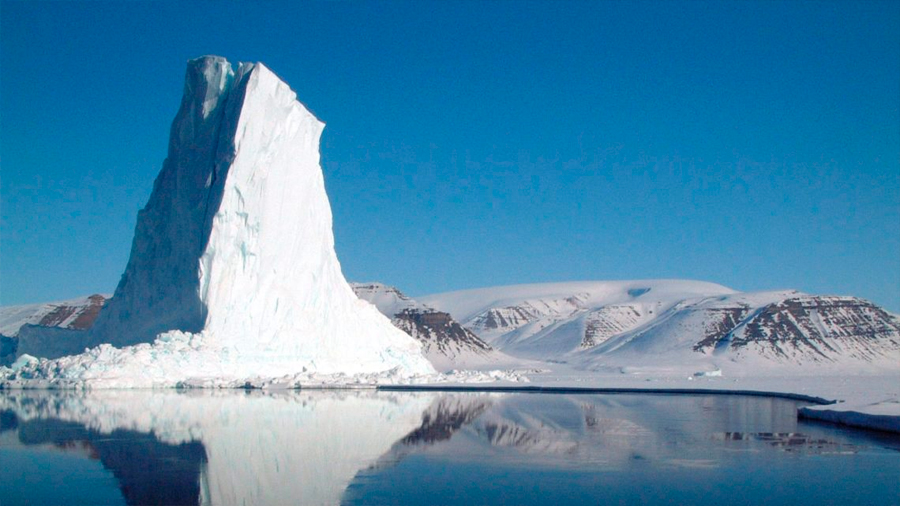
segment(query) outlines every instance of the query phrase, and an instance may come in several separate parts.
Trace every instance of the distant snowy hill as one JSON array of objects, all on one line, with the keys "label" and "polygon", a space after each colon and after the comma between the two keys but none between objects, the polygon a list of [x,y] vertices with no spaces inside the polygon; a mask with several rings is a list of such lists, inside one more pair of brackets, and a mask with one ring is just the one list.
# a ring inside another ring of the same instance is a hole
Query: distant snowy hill
[{"label": "distant snowy hill", "polygon": [[[39,348],[48,355],[59,356],[53,346],[60,343],[67,349],[72,337],[77,335],[80,341],[80,331],[91,327],[109,297],[108,295],[95,294],[90,296],[58,302],[8,306],[0,307],[0,365],[12,364],[18,354]],[[39,345],[35,344],[35,338],[49,341]]]},{"label": "distant snowy hill", "polygon": [[463,327],[447,313],[439,311],[406,296],[396,288],[379,283],[351,283],[352,288],[359,298],[375,305],[381,313],[390,318],[394,325],[416,339],[422,344],[425,355],[439,371],[477,367],[511,360],[510,358],[496,351],[471,331]]},{"label": "distant snowy hill", "polygon": [[675,280],[555,283],[488,288],[424,296],[421,302],[449,313],[500,351],[516,357],[570,362],[589,367],[618,363],[704,362],[710,364],[763,360],[763,364],[827,364],[843,362],[892,364],[900,357],[900,319],[869,302],[857,298],[813,296],[793,291],[742,293],[711,283]]},{"label": "distant snowy hill", "polygon": [[[779,361],[795,361],[804,360],[818,362],[838,361],[847,357],[866,361],[879,359],[900,348],[900,319],[868,301],[854,297],[815,296],[796,293],[783,298],[779,293],[769,302],[761,306],[737,297],[727,301],[731,307],[718,306],[713,310],[718,316],[706,319],[718,323],[719,327],[707,330],[705,339],[694,346],[696,350],[709,353],[733,351],[740,353],[758,353]],[[731,319],[736,320],[743,316],[736,325],[730,325]]]},{"label": "distant snowy hill", "polygon": [[590,354],[596,357],[613,354],[627,355],[662,354],[691,350],[696,354],[742,362],[762,358],[768,363],[801,365],[806,364],[828,364],[846,362],[897,364],[896,360],[900,357],[900,319],[867,301],[852,297],[813,296],[793,291],[783,292],[756,292],[684,301],[658,317],[653,323],[632,331],[618,334],[590,350]]},{"label": "distant snowy hill", "polygon": [[0,307],[0,334],[11,337],[16,336],[22,326],[27,324],[72,329],[87,329],[92,325],[100,310],[108,299],[108,295],[95,294],[86,297],[56,302],[9,306]]},{"label": "distant snowy hill", "polygon": [[711,283],[671,280],[645,280],[647,281],[575,282],[504,286],[452,292],[421,297],[422,302],[450,314],[493,346],[511,355],[533,358],[555,356],[593,346],[612,336],[642,326],[686,299],[736,293],[731,289]]}]

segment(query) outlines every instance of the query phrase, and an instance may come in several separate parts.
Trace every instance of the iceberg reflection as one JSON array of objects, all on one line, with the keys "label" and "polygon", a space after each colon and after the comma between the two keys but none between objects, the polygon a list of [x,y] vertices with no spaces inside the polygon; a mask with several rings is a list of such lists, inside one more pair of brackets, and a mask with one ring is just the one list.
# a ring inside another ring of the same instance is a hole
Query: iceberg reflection
[{"label": "iceberg reflection", "polygon": [[[114,476],[122,499],[129,504],[363,504],[528,502],[535,486],[545,494],[537,499],[554,500],[576,491],[584,501],[621,500],[647,492],[635,485],[647,480],[663,491],[665,482],[691,491],[691,480],[697,480],[697,493],[707,493],[715,480],[728,480],[751,461],[777,467],[780,455],[853,455],[872,441],[822,426],[797,424],[795,402],[761,397],[486,393],[390,392],[367,390],[309,391],[104,391],[80,392],[13,391],[0,393],[0,455],[4,463],[4,484],[0,484],[0,502],[6,503],[9,484],[20,478],[7,458],[28,447],[97,461]],[[701,496],[684,496],[689,503]],[[79,477],[68,477],[67,487]],[[565,484],[553,488],[553,479]]]},{"label": "iceberg reflection", "polygon": [[127,504],[335,504],[359,469],[367,467],[401,438],[419,426],[422,412],[437,394],[388,394],[365,391],[264,393],[260,392],[160,391],[35,392],[25,391],[0,395],[0,408],[9,430],[17,430],[22,445],[52,442],[60,447],[84,444],[96,450],[97,458],[118,477]]}]

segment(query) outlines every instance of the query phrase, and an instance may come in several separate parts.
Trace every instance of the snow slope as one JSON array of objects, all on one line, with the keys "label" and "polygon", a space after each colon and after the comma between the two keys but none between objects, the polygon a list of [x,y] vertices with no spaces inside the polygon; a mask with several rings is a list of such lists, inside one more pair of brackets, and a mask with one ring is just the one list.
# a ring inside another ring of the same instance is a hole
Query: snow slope
[{"label": "snow slope", "polygon": [[360,283],[352,282],[350,285],[357,297],[372,304],[384,315],[389,318],[393,318],[397,314],[405,310],[426,311],[434,311],[434,309],[407,296],[395,287],[376,282]]},{"label": "snow slope", "polygon": [[482,288],[429,295],[417,298],[421,302],[450,313],[467,325],[469,321],[492,308],[518,306],[526,302],[535,304],[548,313],[563,312],[570,307],[587,306],[598,306],[649,299],[672,302],[692,297],[730,294],[736,291],[718,284],[688,280],[638,280],[634,281],[580,281],[515,285]]},{"label": "snow slope", "polygon": [[510,355],[531,358],[557,358],[564,354],[590,346],[594,346],[616,334],[639,327],[674,307],[685,299],[730,294],[735,292],[720,285],[695,281],[671,280],[640,280],[636,281],[597,281],[517,285],[460,291],[421,297],[423,302],[452,315],[492,345]]},{"label": "snow slope", "polygon": [[278,377],[300,373],[417,375],[434,373],[417,342],[395,328],[373,306],[358,299],[344,279],[334,249],[331,212],[319,162],[318,144],[324,125],[297,101],[295,93],[263,64],[240,64],[236,70],[222,57],[204,57],[189,62],[181,107],[172,125],[169,152],[146,207],[139,214],[130,260],[114,295],[86,336],[85,346],[111,344],[81,356],[23,371],[17,382],[30,375],[53,385],[104,387],[170,386],[186,382],[233,384],[243,378]]}]

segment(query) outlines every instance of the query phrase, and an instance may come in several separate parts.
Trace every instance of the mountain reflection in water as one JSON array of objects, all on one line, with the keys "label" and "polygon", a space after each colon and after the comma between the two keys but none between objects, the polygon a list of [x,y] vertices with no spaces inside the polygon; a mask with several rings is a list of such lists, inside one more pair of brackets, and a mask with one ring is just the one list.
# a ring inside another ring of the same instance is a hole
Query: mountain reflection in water
[{"label": "mountain reflection in water", "polygon": [[[10,391],[0,393],[0,456],[37,445],[97,460],[114,475],[126,504],[273,504],[404,503],[404,496],[386,492],[391,482],[412,472],[421,464],[440,462],[440,469],[480,465],[509,470],[530,470],[536,479],[547,470],[566,473],[619,473],[637,470],[713,470],[728,465],[735,455],[775,451],[814,455],[849,455],[873,447],[897,449],[896,437],[879,441],[815,425],[797,425],[795,401],[739,396],[584,395],[409,392],[378,392],[370,390],[334,391],[128,391],[60,392]],[[431,496],[434,502],[462,502],[482,496],[461,496],[447,501]],[[3,470],[5,482],[16,479],[15,465]],[[65,502],[65,490],[59,490],[59,502]],[[455,480],[451,475],[426,479]],[[0,503],[7,504],[0,484]]]}]

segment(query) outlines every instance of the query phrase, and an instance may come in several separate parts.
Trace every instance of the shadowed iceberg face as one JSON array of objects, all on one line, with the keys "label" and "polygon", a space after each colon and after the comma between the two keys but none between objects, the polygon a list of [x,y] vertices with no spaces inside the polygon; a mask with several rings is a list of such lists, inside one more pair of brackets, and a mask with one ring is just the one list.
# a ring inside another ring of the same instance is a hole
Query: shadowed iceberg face
[{"label": "shadowed iceberg face", "polygon": [[207,248],[212,229],[212,217],[221,204],[230,160],[234,158],[234,142],[236,123],[246,88],[246,82],[253,65],[241,65],[236,73],[225,59],[220,57],[204,57],[188,62],[181,105],[171,127],[168,153],[147,204],[139,213],[129,262],[113,297],[77,351],[103,343],[121,346],[153,341],[157,334],[171,330],[198,332],[203,330],[207,316],[207,304],[200,296],[199,259]]},{"label": "shadowed iceberg face", "polygon": [[[797,424],[795,401],[742,396],[580,395],[352,391],[182,391],[8,392],[0,396],[0,457],[6,463],[0,501],[13,500],[17,484],[40,482],[41,476],[18,475],[17,459],[40,452],[92,458],[115,477],[105,485],[129,504],[390,504],[555,503],[570,496],[584,502],[632,502],[669,496],[694,503],[715,491],[740,483],[765,485],[788,493],[787,500],[808,485],[809,474],[843,473],[832,478],[842,486],[839,497],[851,497],[863,486],[872,497],[896,492],[900,486],[883,471],[900,465],[900,440],[837,431],[826,426]],[[66,501],[69,486],[92,478],[84,473],[68,477],[55,502]],[[748,496],[750,504],[770,497]]]}]

